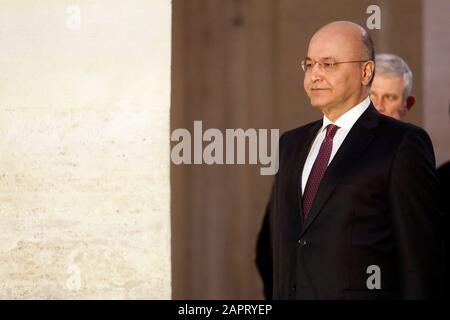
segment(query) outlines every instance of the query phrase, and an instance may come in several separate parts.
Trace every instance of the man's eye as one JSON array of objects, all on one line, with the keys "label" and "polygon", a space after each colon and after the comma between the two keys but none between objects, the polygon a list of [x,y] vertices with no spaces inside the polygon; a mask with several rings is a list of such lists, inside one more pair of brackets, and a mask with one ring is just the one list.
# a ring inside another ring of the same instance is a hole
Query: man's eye
[{"label": "man's eye", "polygon": [[312,67],[312,63],[310,62],[308,62],[305,64],[307,68],[311,68]]},{"label": "man's eye", "polygon": [[396,96],[392,95],[388,95],[386,96],[387,100],[392,101],[394,101],[396,98]]}]

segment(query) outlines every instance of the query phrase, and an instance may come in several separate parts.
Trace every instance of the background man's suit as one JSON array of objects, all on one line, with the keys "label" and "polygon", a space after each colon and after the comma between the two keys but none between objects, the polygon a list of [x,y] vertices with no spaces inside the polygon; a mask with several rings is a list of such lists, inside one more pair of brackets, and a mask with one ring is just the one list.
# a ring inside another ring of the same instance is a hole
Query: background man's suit
[{"label": "background man's suit", "polygon": [[[439,207],[439,199],[433,148],[429,137],[422,129],[379,114],[371,104],[354,125],[328,167],[323,178],[306,221],[302,219],[301,173],[311,144],[322,125],[321,120],[285,133],[280,140],[280,168],[276,177],[269,205],[266,226],[270,231],[270,238],[266,238],[273,260],[273,299],[365,299],[432,298],[440,296],[444,266],[440,225],[442,217]],[[381,271],[381,289],[369,290],[367,286],[367,267],[377,265]],[[257,262],[268,260],[262,256],[270,252],[260,247]]]}]

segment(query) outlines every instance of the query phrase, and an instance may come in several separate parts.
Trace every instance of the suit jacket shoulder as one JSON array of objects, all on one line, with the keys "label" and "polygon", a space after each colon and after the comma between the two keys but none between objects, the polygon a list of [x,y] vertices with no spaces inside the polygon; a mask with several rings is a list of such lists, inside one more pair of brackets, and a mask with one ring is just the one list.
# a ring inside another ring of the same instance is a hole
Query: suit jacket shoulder
[{"label": "suit jacket shoulder", "polygon": [[427,132],[422,128],[413,124],[401,121],[381,114],[379,114],[379,121],[380,131],[385,133],[387,135],[402,138],[407,134],[416,134],[420,135],[429,139]]},{"label": "suit jacket shoulder", "polygon": [[285,139],[288,141],[304,135],[307,134],[313,129],[313,130],[319,128],[322,124],[322,119],[321,119],[309,123],[305,125],[292,129],[287,131],[282,134],[281,139]]},{"label": "suit jacket shoulder", "polygon": [[305,141],[311,140],[312,136],[316,134],[322,124],[322,119],[309,123],[303,126],[298,127],[285,132],[281,135],[279,145],[279,149],[281,154],[294,148],[298,148],[300,144],[305,143]]}]

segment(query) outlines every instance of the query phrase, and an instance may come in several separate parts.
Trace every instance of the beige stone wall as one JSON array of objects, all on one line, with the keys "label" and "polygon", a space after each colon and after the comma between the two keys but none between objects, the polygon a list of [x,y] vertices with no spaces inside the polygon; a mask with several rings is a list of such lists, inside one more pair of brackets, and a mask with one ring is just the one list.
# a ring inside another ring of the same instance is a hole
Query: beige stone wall
[{"label": "beige stone wall", "polygon": [[26,1],[6,0],[1,2],[0,21],[0,299],[70,299],[75,298],[166,299],[171,297],[170,229],[169,140],[171,9],[169,0],[123,0]]}]

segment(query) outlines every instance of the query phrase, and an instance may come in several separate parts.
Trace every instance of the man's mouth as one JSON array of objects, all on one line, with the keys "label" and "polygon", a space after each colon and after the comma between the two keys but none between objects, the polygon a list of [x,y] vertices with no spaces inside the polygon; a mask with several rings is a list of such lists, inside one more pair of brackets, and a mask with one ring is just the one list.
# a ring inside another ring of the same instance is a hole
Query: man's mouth
[{"label": "man's mouth", "polygon": [[321,92],[327,90],[329,90],[329,88],[311,88],[311,92]]}]

